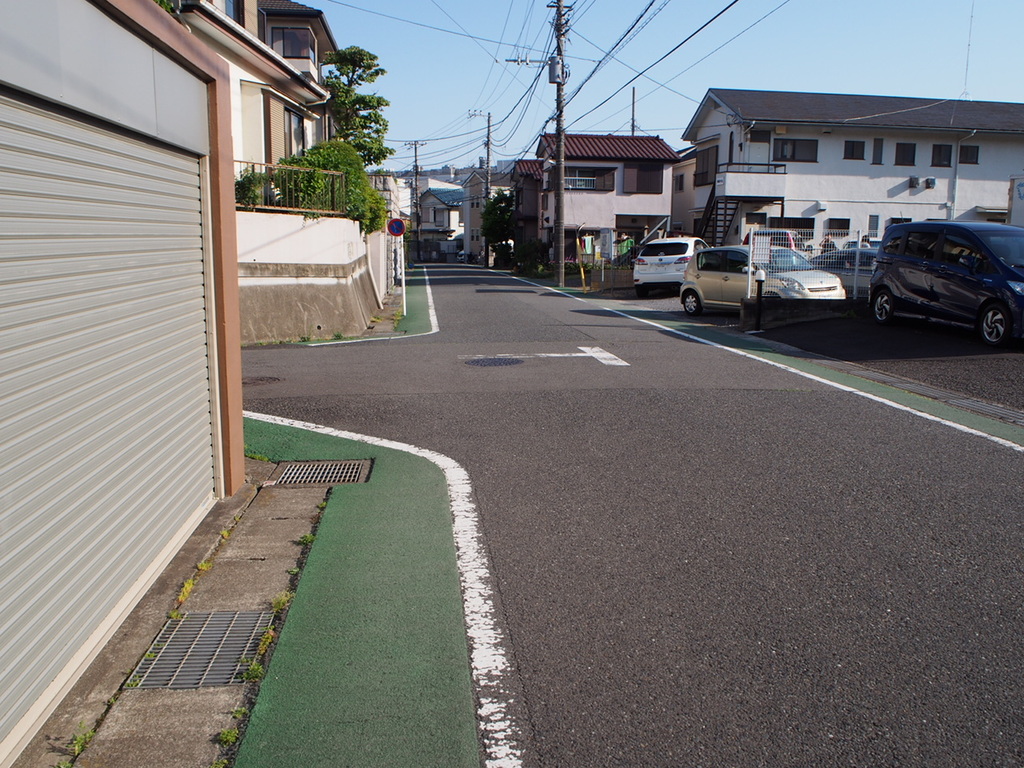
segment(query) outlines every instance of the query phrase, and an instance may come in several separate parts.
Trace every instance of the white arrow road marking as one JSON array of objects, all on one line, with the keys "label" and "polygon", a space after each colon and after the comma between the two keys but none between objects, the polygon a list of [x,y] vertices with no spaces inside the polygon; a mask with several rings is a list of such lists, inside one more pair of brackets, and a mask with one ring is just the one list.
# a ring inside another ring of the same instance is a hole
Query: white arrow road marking
[{"label": "white arrow road marking", "polygon": [[561,358],[590,357],[606,365],[617,366],[629,366],[629,363],[614,355],[598,347],[577,347],[582,351],[575,353],[552,353],[518,354],[467,355],[459,356],[459,359],[488,359],[503,358],[520,359],[543,358]]}]

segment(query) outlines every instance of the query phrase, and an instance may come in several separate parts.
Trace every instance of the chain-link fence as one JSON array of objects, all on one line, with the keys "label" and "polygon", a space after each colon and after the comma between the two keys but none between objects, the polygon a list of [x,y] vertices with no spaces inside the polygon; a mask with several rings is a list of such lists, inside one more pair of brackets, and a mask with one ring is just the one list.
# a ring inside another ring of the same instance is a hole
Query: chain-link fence
[{"label": "chain-link fence", "polygon": [[879,243],[878,233],[859,230],[824,230],[818,237],[814,230],[800,229],[778,229],[760,228],[752,229],[747,235],[743,243],[750,245],[752,235],[756,238],[766,238],[772,248],[787,248],[797,252],[814,268],[834,274],[841,280],[848,298],[867,299],[868,288]]}]

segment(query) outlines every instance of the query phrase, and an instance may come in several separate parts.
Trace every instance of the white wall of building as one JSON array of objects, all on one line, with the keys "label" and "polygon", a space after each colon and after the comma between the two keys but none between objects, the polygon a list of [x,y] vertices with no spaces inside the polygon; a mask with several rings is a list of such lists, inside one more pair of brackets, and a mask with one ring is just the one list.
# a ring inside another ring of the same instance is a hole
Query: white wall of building
[{"label": "white wall of building", "polygon": [[353,263],[365,254],[365,247],[357,222],[348,219],[334,218],[304,219],[301,215],[275,214],[238,211],[238,263],[279,263],[340,265]]}]

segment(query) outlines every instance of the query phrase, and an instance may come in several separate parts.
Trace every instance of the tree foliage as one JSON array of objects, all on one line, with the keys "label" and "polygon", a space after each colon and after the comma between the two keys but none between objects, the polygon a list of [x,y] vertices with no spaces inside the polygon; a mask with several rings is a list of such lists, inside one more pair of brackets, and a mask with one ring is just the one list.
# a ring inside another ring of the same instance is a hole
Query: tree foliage
[{"label": "tree foliage", "polygon": [[324,84],[331,92],[329,106],[337,127],[336,137],[354,147],[362,159],[364,166],[377,166],[395,152],[383,144],[388,124],[381,111],[391,104],[388,100],[376,94],[358,93],[357,88],[374,82],[387,72],[379,66],[377,56],[359,47],[352,46],[342,50],[330,52],[324,57],[324,64],[331,67],[324,79]]},{"label": "tree foliage", "polygon": [[482,222],[481,227],[481,232],[489,244],[494,245],[512,240],[514,236],[514,229],[515,197],[513,192],[500,190],[486,202],[481,213]]},{"label": "tree foliage", "polygon": [[365,170],[363,160],[354,146],[342,141],[333,139],[313,146],[300,156],[294,156],[281,161],[284,165],[344,172],[346,176],[345,187],[345,209],[348,218],[359,221],[361,232],[368,233],[382,229],[386,222],[387,214],[387,205],[381,194],[373,187]]}]

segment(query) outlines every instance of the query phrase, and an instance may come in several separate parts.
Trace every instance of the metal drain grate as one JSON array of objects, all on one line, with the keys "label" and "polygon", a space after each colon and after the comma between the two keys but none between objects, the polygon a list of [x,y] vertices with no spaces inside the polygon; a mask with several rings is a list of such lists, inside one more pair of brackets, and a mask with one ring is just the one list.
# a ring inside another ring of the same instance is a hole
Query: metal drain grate
[{"label": "metal drain grate", "polygon": [[523,363],[522,359],[510,357],[500,357],[496,358],[477,358],[466,361],[467,365],[482,367],[496,367],[517,365]]},{"label": "metal drain grate", "polygon": [[240,676],[243,671],[242,658],[253,660],[262,635],[273,622],[273,612],[242,612],[190,613],[181,618],[168,621],[129,681],[128,687],[189,689],[242,682]]},{"label": "metal drain grate", "polygon": [[352,461],[332,461],[288,462],[282,463],[278,469],[265,484],[270,485],[329,485],[368,482],[373,460],[354,460]]}]

